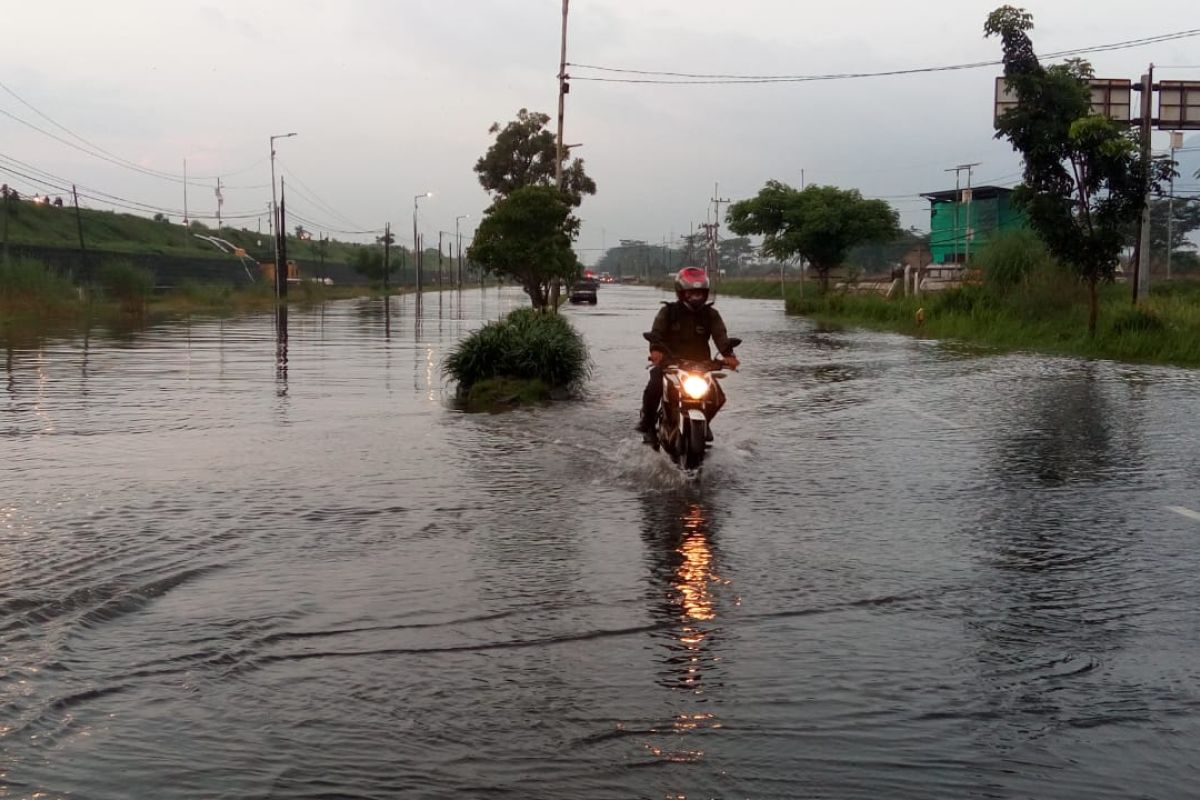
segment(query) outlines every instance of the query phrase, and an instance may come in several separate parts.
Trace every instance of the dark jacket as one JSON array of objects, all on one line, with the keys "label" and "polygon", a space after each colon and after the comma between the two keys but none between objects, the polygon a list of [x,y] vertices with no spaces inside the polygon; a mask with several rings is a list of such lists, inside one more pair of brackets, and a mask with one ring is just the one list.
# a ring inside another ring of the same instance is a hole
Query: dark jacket
[{"label": "dark jacket", "polygon": [[706,305],[697,313],[684,303],[677,301],[663,304],[654,321],[651,331],[660,337],[665,344],[665,348],[655,343],[651,344],[650,349],[667,352],[668,356],[677,360],[706,361],[711,360],[712,356],[709,346],[710,337],[721,355],[730,355],[733,351],[725,325],[718,311],[711,305]]}]

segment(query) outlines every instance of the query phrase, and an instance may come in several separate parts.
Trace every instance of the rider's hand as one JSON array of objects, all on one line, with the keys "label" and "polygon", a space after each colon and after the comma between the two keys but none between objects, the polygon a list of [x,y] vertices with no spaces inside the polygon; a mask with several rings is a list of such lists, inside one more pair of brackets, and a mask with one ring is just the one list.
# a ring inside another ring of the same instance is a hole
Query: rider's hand
[{"label": "rider's hand", "polygon": [[660,365],[663,359],[663,352],[658,350],[652,350],[648,357],[649,361],[656,367]]},{"label": "rider's hand", "polygon": [[735,371],[738,369],[740,362],[736,356],[731,354],[732,355],[723,356],[722,361],[725,367]]}]

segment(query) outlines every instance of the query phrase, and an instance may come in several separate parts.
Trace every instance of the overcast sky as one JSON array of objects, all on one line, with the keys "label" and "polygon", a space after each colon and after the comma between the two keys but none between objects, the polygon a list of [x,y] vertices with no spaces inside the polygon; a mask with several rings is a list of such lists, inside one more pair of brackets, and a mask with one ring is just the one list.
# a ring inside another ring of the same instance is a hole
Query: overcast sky
[{"label": "overcast sky", "polygon": [[[191,217],[215,214],[215,176],[223,176],[226,215],[243,227],[265,226],[270,184],[268,136],[296,130],[298,137],[277,143],[276,171],[288,181],[288,208],[319,231],[370,230],[391,221],[403,241],[411,238],[413,195],[433,191],[420,207],[427,244],[467,213],[471,230],[489,201],[471,168],[490,143],[489,125],[511,119],[522,106],[555,114],[562,0],[107,0],[6,3],[0,52],[0,170],[0,179],[25,192],[56,190],[11,170],[57,178],[177,216],[184,203],[182,182],[143,174],[72,148],[67,142],[178,177],[187,161]],[[853,187],[895,203],[905,225],[928,227],[922,192],[954,187],[954,165],[975,161],[974,183],[1014,184],[1019,164],[1008,145],[991,138],[993,67],[907,76],[766,85],[687,86],[591,82],[577,79],[602,73],[576,68],[567,104],[565,141],[575,143],[599,189],[578,212],[585,224],[578,245],[586,263],[623,237],[659,242],[707,219],[716,182],[723,198],[751,197],[769,179]],[[913,68],[999,59],[1000,42],[981,37],[982,24],[997,0],[957,0],[935,3],[858,0],[824,3],[795,0],[571,0],[567,61],[615,68],[703,73],[808,75]],[[1200,28],[1195,0],[1040,0],[1023,4],[1035,17],[1034,43],[1041,53]],[[1200,37],[1090,55],[1099,77],[1136,78],[1148,65],[1200,65]],[[1200,78],[1200,67],[1159,72],[1157,77]]]}]

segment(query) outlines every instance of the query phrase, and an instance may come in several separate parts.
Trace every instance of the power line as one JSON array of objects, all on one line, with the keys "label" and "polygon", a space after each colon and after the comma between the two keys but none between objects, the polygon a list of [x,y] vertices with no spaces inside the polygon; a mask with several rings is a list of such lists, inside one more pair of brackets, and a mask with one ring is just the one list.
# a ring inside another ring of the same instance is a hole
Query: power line
[{"label": "power line", "polygon": [[327,213],[340,220],[344,224],[359,228],[365,228],[362,224],[345,216],[328,204],[322,201],[313,190],[289,169],[282,160],[277,157],[277,161],[280,165],[281,170],[288,176],[302,187],[307,192],[297,192],[303,197]]},{"label": "power line", "polygon": [[[165,180],[197,186],[206,185],[193,181],[215,180],[218,176],[194,176],[186,181],[182,175],[145,167],[115,154],[87,140],[56,121],[25,100],[1,81],[0,88],[51,124],[85,145],[85,147],[58,136],[0,108],[0,113],[45,135],[84,153],[124,168]],[[230,175],[240,174],[255,168],[263,163],[266,159],[261,159],[253,164],[225,174]]]},{"label": "power line", "polygon": [[[809,75],[751,75],[678,72],[621,68],[575,63],[568,64],[576,68],[623,74],[628,74],[657,77],[632,78],[614,78],[572,75],[572,80],[624,83],[675,84],[791,83],[853,79],[918,74],[972,69],[1003,64],[1000,59],[959,64],[869,72],[833,73]],[[1148,37],[1047,53],[1042,58],[1058,58],[1097,52],[1127,49],[1192,37],[1200,35],[1200,29],[1191,29]]]}]

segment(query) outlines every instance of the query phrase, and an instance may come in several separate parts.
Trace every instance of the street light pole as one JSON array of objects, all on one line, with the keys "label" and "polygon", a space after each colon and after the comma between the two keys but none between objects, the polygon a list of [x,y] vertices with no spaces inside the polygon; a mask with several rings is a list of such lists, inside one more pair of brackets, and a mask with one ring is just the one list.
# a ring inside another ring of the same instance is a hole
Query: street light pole
[{"label": "street light pole", "polygon": [[415,271],[416,290],[419,298],[422,290],[422,276],[421,272],[422,262],[420,251],[421,246],[419,236],[418,222],[419,212],[419,200],[423,198],[432,197],[433,192],[425,192],[414,196],[413,229],[414,245],[413,256]]},{"label": "street light pole", "polygon": [[455,218],[455,239],[457,250],[457,287],[461,290],[463,285],[462,264],[461,241],[461,237],[459,225],[459,220],[468,219],[470,215],[460,215]]},{"label": "street light pole", "polygon": [[278,218],[278,211],[276,191],[276,180],[274,164],[275,153],[274,140],[281,138],[289,138],[297,136],[296,131],[280,135],[269,136],[272,198],[272,223],[275,234],[274,241],[274,257],[276,280],[276,296],[278,301],[279,295],[280,256],[279,247],[279,237],[281,233]]}]

